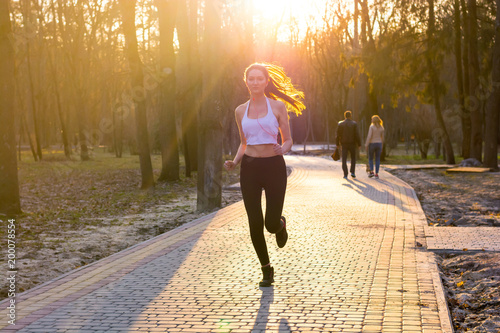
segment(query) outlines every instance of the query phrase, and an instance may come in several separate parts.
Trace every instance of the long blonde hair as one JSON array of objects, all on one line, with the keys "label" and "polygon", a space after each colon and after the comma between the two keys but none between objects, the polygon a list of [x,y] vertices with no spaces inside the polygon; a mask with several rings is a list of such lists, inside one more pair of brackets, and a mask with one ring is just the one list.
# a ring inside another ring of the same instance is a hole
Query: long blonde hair
[{"label": "long blonde hair", "polygon": [[297,115],[300,115],[305,108],[303,101],[304,97],[304,93],[296,88],[292,83],[290,78],[286,74],[283,68],[277,65],[266,63],[254,63],[247,67],[244,74],[244,80],[246,83],[247,76],[250,70],[256,69],[261,71],[265,76],[269,83],[265,89],[264,93],[268,97],[275,100],[280,100],[284,102],[288,110],[293,112]]},{"label": "long blonde hair", "polygon": [[377,115],[373,115],[371,119],[372,119],[372,124],[376,125],[375,126],[380,128],[381,126],[383,129],[383,122],[379,116]]}]

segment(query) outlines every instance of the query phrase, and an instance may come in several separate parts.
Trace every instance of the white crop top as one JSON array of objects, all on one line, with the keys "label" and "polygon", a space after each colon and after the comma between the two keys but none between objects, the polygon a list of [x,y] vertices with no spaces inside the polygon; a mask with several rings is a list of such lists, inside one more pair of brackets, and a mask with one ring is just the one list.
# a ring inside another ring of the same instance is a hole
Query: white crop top
[{"label": "white crop top", "polygon": [[250,102],[248,104],[244,115],[242,121],[242,129],[245,136],[247,145],[272,144],[277,144],[277,139],[279,124],[273,112],[269,101],[267,97],[266,98],[268,113],[264,117],[256,119],[251,119],[247,116],[249,108]]}]

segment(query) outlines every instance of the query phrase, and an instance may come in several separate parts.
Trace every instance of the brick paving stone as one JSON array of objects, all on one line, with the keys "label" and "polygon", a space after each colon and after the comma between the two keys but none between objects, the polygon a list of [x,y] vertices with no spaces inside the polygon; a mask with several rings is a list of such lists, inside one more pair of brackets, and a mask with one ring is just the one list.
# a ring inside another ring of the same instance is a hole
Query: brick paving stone
[{"label": "brick paving stone", "polygon": [[425,226],[425,232],[427,239],[428,249],[437,250],[461,250],[465,249],[470,250],[500,251],[500,228],[494,227],[447,227]]},{"label": "brick paving stone", "polygon": [[[340,163],[317,157],[286,156],[287,165],[293,170],[289,178],[284,210],[288,222],[289,240],[285,248],[277,248],[274,235],[266,234],[271,260],[275,269],[275,285],[270,288],[259,288],[260,268],[250,240],[244,205],[239,202],[64,276],[20,295],[20,304],[26,305],[19,312],[19,332],[94,331],[100,326],[110,331],[224,332],[308,332],[452,332],[435,263],[427,248],[436,239],[426,242],[426,232],[430,232],[423,212],[414,192],[407,184],[383,171],[379,180],[367,178],[361,165],[356,180],[343,180]],[[425,245],[422,249],[415,246],[417,241]]]}]

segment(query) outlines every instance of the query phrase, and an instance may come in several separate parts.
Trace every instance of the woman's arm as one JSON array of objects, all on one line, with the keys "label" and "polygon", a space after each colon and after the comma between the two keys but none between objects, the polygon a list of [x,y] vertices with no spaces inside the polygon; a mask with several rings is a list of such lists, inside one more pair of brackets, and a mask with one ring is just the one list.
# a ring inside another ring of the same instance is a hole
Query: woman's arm
[{"label": "woman's arm", "polygon": [[369,128],[369,130],[365,143],[365,147],[367,151],[368,149],[368,147],[371,140],[371,138],[373,134],[373,129],[371,125]]},{"label": "woman's arm", "polygon": [[240,144],[234,159],[233,160],[234,166],[238,165],[241,161],[245,152],[246,148],[246,144],[244,144],[242,143],[244,142],[240,143]]},{"label": "woman's arm", "polygon": [[236,108],[235,113],[236,122],[238,127],[240,138],[240,144],[236,154],[233,160],[229,160],[225,161],[224,166],[227,171],[232,171],[241,161],[246,150],[246,138],[242,130],[241,124],[244,112],[244,108],[242,114],[242,109],[243,105]]},{"label": "woman's arm", "polygon": [[284,103],[280,101],[277,104],[278,122],[282,140],[282,145],[276,144],[273,148],[275,153],[279,155],[283,155],[291,150],[293,143],[291,136],[289,123],[288,114]]}]

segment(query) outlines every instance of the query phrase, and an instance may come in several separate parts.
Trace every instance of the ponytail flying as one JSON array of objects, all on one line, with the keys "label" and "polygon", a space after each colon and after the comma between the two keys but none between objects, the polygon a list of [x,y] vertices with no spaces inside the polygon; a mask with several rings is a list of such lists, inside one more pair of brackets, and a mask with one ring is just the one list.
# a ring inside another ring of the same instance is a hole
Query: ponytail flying
[{"label": "ponytail flying", "polygon": [[264,92],[267,97],[276,100],[280,100],[285,103],[288,111],[293,111],[296,115],[300,115],[305,108],[303,103],[304,93],[296,88],[292,83],[290,78],[286,74],[283,68],[277,65],[266,63],[255,63],[246,68],[244,77],[245,83],[247,75],[250,70],[257,69],[264,73],[264,74],[268,80],[268,84]]}]

